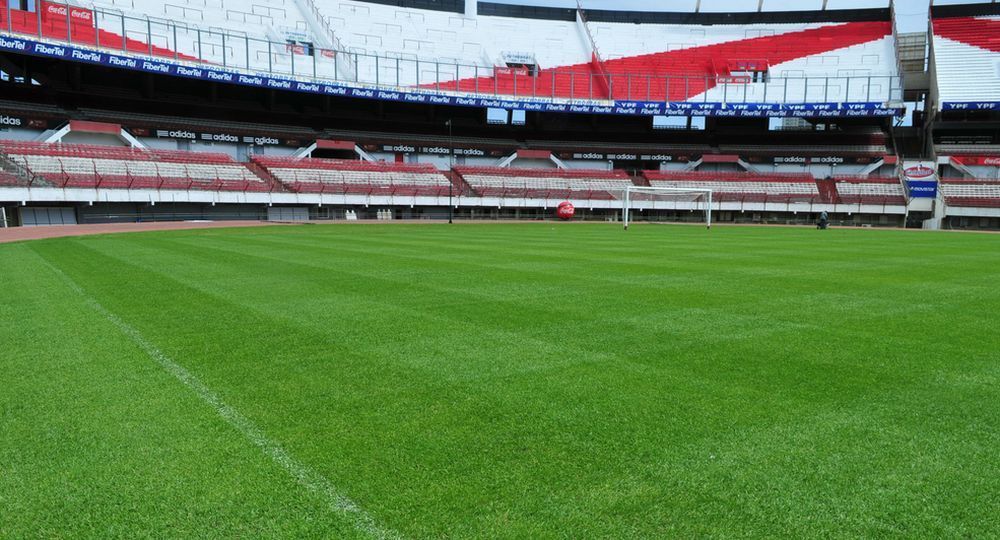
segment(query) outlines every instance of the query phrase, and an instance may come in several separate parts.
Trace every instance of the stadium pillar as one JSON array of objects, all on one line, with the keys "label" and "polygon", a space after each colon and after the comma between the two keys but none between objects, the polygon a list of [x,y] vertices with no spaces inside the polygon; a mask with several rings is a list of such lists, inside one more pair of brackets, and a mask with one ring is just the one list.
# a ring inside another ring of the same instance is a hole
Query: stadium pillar
[{"label": "stadium pillar", "polygon": [[453,193],[454,183],[453,179],[454,159],[454,149],[452,119],[448,119],[447,123],[449,134],[449,193],[448,214],[448,223],[453,224]]}]

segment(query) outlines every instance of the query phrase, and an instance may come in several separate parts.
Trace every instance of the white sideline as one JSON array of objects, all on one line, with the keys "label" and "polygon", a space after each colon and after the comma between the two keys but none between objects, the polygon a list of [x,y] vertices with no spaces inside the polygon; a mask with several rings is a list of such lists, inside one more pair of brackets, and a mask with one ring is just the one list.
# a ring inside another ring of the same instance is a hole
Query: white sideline
[{"label": "white sideline", "polygon": [[377,524],[371,515],[349,498],[341,493],[327,478],[295,459],[278,443],[270,438],[248,418],[226,403],[213,391],[189,371],[169,358],[137,330],[100,304],[66,274],[36,252],[39,259],[75,292],[82,296],[88,306],[103,316],[144,351],[148,356],[179,381],[192,390],[221,417],[257,447],[274,462],[279,465],[303,487],[323,497],[333,511],[347,515],[355,529],[373,538],[384,539],[402,538],[399,534]]}]

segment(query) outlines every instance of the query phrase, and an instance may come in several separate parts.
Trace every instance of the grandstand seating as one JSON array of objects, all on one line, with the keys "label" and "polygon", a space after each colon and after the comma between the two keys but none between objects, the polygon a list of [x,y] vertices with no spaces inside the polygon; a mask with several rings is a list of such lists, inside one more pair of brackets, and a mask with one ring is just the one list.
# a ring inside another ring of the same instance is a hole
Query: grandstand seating
[{"label": "grandstand seating", "polygon": [[459,166],[454,170],[479,194],[485,197],[557,199],[577,199],[608,200],[616,198],[624,188],[635,184],[624,171],[595,170],[508,168]]},{"label": "grandstand seating", "polygon": [[431,164],[411,164],[380,162],[375,163],[354,160],[304,159],[257,156],[253,158],[253,162],[264,168],[292,192],[411,196],[443,196],[448,194],[451,181]]},{"label": "grandstand seating", "polygon": [[10,21],[7,20],[7,0],[0,0],[0,28],[9,28],[16,33],[36,35],[40,32],[43,37],[54,40],[59,40],[111,49],[158,56],[188,60],[198,60],[195,56],[179,53],[174,50],[149,42],[123,36],[120,32],[110,31],[99,27],[94,11],[75,6],[67,10],[66,4],[41,1],[41,18],[38,13],[14,9],[10,9]]},{"label": "grandstand seating", "polygon": [[270,191],[273,187],[227,155],[208,153],[154,150],[120,147],[67,144],[49,144],[30,142],[0,141],[0,150],[8,159],[33,175],[59,187],[100,188],[185,189],[227,191]]},{"label": "grandstand seating", "polygon": [[0,187],[12,187],[21,186],[25,184],[25,183],[21,178],[16,175],[6,172],[0,170]]},{"label": "grandstand seating", "polygon": [[1000,58],[1000,17],[959,17],[937,18],[933,19],[934,53],[938,89],[941,102],[1000,101],[1000,72],[997,68]]},{"label": "grandstand seating", "polygon": [[643,175],[653,187],[670,187],[686,189],[713,189],[713,200],[723,202],[770,202],[775,203],[820,202],[820,193],[816,181],[813,176],[803,173],[782,173],[760,174],[740,172],[680,171],[645,171]]},{"label": "grandstand seating", "polygon": [[1000,145],[984,144],[939,144],[935,146],[935,153],[940,156],[996,156],[1000,157]]},{"label": "grandstand seating", "polygon": [[[867,75],[892,75],[895,66],[887,60],[894,57],[891,41],[891,25],[887,22],[857,22],[805,28],[801,25],[779,25],[763,30],[773,34],[748,39],[742,28],[739,36],[726,25],[697,27],[702,34],[710,34],[716,43],[691,46],[692,26],[639,25],[640,28],[651,27],[662,33],[664,41],[642,42],[654,50],[632,50],[630,55],[606,60],[599,69],[588,59],[572,64],[541,70],[536,77],[519,76],[507,70],[440,84],[428,84],[424,86],[469,92],[566,97],[608,97],[622,99],[685,101],[721,86],[728,87],[717,91],[719,100],[742,100],[747,92],[764,102],[763,84],[755,84],[747,80],[731,77],[728,71],[719,69],[736,59],[765,58],[769,66],[795,76],[840,77],[839,66],[857,63]],[[877,90],[858,83],[850,90],[840,82],[833,88],[806,89],[805,80],[793,82],[791,88],[769,88],[769,101],[866,101],[888,98],[888,80]],[[636,26],[615,24],[601,27],[623,39],[635,31]],[[610,84],[594,84],[590,76],[610,74]],[[809,61],[793,66],[798,59],[830,57],[829,63]],[[666,44],[680,42],[684,45],[665,52],[656,51]],[[862,57],[876,58],[875,64]]]},{"label": "grandstand seating", "polygon": [[941,179],[939,186],[947,206],[964,207],[993,208],[1000,208],[1000,179]]},{"label": "grandstand seating", "polygon": [[[860,21],[843,23],[755,24],[658,24],[586,23],[591,33],[572,19],[467,15],[346,0],[319,2],[232,0],[224,8],[203,2],[97,0],[94,10],[43,2],[42,32],[45,37],[155,56],[172,57],[253,70],[266,70],[387,85],[416,86],[489,94],[630,100],[683,101],[701,96],[712,101],[800,102],[894,101],[896,63],[890,21]],[[38,33],[38,17],[32,12],[13,10],[11,20],[16,33]],[[339,45],[342,36],[348,54],[296,44],[296,39]],[[505,54],[513,54],[538,69],[509,68]],[[594,45],[607,53],[602,62],[585,36],[594,35]],[[314,24],[313,10],[318,10],[320,24]]]},{"label": "grandstand seating", "polygon": [[906,200],[902,185],[897,177],[838,176],[834,178],[839,202],[843,204],[896,205],[906,205]]}]

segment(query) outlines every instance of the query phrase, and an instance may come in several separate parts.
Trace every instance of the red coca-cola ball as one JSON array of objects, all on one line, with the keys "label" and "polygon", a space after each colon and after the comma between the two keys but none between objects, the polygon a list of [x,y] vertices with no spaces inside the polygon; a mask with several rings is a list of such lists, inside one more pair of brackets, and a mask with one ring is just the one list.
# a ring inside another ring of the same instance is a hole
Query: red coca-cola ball
[{"label": "red coca-cola ball", "polygon": [[559,219],[565,220],[569,220],[573,218],[575,214],[575,208],[573,204],[567,201],[565,201],[560,203],[557,207],[556,214]]}]

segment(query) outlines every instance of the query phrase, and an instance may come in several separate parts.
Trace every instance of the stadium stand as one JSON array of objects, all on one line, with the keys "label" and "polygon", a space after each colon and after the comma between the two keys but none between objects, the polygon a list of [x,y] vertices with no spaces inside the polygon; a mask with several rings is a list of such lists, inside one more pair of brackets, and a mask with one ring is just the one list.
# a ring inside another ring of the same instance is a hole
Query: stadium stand
[{"label": "stadium stand", "polygon": [[995,102],[1000,101],[1000,70],[996,69],[1000,61],[1000,20],[1000,15],[986,16],[941,16],[937,13],[946,13],[949,7],[953,12],[956,6],[941,6],[931,11],[935,14],[932,22],[935,71],[939,98],[942,103],[954,102],[958,103],[984,101]]},{"label": "stadium stand", "polygon": [[1000,179],[942,179],[940,183],[940,190],[948,206],[982,208],[1000,208]]},{"label": "stadium stand", "polygon": [[807,174],[784,173],[759,174],[738,172],[674,171],[645,171],[643,175],[652,187],[671,187],[685,189],[712,189],[713,199],[722,202],[785,203],[803,202],[808,203],[819,202],[820,194],[816,181],[812,176]]},{"label": "stadium stand", "polygon": [[[154,44],[148,37],[145,41],[127,37],[117,28],[113,31],[100,28],[100,19],[94,10],[54,2],[40,1],[41,10],[37,12],[27,11],[13,8],[7,9],[7,0],[0,0],[0,27],[9,27],[14,32],[24,34],[39,34],[50,40],[60,40],[117,50],[185,60],[199,60],[196,56],[182,53]],[[11,18],[7,19],[8,11]]]},{"label": "stadium stand", "polygon": [[243,165],[232,160],[228,155],[203,152],[186,152],[75,144],[55,145],[31,142],[0,141],[0,152],[14,164],[24,168],[32,177],[60,187],[119,189],[165,189],[231,191],[270,191],[273,186],[254,174]]},{"label": "stadium stand", "polygon": [[[888,100],[889,80],[876,87],[857,83],[853,89],[841,84],[810,89],[804,77],[842,77],[839,65],[865,66],[861,71],[869,75],[891,76],[894,66],[884,62],[893,57],[890,23],[886,22],[856,22],[808,28],[778,25],[754,30],[762,37],[746,38],[748,29],[725,26],[681,26],[639,25],[645,31],[659,34],[662,40],[632,41],[635,25],[605,25],[608,42],[631,44],[630,55],[604,61],[599,70],[589,61],[540,70],[535,76],[522,75],[519,87],[516,72],[508,70],[486,76],[432,85],[439,88],[466,92],[553,96],[567,98],[586,97],[657,101],[684,101],[704,95],[706,99],[728,101],[789,102],[838,100],[843,101],[870,101],[873,94]],[[747,73],[769,72],[803,79],[774,86]],[[664,52],[647,49],[681,41],[679,48]],[[609,78],[606,89],[601,83],[595,89],[593,77]],[[822,61],[795,61],[818,56]]]},{"label": "stadium stand", "polygon": [[623,189],[634,184],[631,178],[622,171],[509,168],[487,167],[467,167],[459,166],[454,169],[477,193],[484,197],[553,199],[558,198],[578,198],[590,200],[609,200],[615,198]]},{"label": "stadium stand", "polygon": [[252,161],[264,168],[290,191],[301,193],[326,193],[407,196],[446,196],[452,183],[445,174],[428,164],[409,164],[347,160],[280,158],[259,156]]},{"label": "stadium stand", "polygon": [[906,199],[903,187],[898,177],[871,177],[857,176],[853,177],[839,176],[834,178],[837,197],[836,203],[845,204],[890,205],[906,205]]},{"label": "stadium stand", "polygon": [[275,3],[252,0],[231,0],[225,6],[191,2],[98,0],[93,10],[45,1],[41,17],[29,11],[11,10],[12,31],[102,48],[250,70],[388,86],[430,88],[471,93],[541,97],[663,101],[708,100],[731,103],[890,102],[900,98],[892,29],[886,9],[880,20],[841,20],[846,12],[820,12],[819,20],[807,23],[756,23],[736,25],[693,20],[685,24],[587,22],[583,10],[541,10],[526,17],[492,15],[489,8],[478,14],[411,8],[348,0],[316,3],[309,0]]}]

